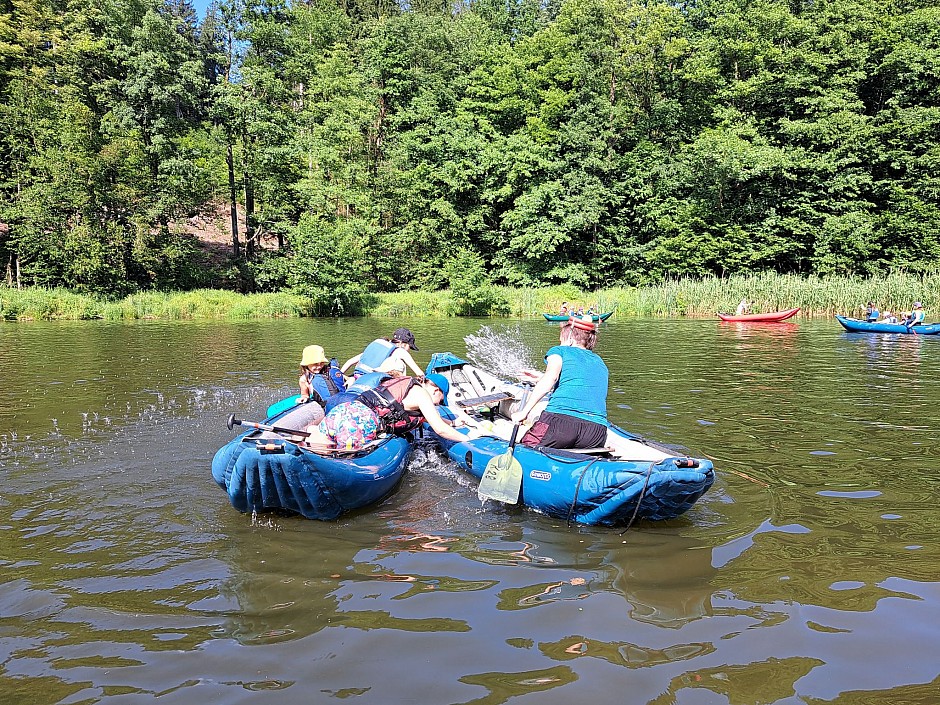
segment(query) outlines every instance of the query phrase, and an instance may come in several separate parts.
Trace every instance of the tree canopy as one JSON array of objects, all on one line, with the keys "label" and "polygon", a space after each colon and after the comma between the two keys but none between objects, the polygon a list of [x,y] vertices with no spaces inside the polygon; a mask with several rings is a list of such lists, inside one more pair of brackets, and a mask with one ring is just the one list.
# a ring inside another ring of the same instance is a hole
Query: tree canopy
[{"label": "tree canopy", "polygon": [[[8,280],[119,295],[138,290],[217,286],[252,291],[320,291],[332,294],[469,286],[460,305],[477,312],[482,282],[528,285],[571,283],[584,288],[765,271],[822,276],[935,271],[940,261],[940,8],[925,0],[700,0],[690,3],[626,0],[495,0],[393,3],[381,0],[220,0],[200,19],[189,0],[0,0],[0,252]],[[178,225],[213,204],[239,209],[227,264],[211,263]]]}]

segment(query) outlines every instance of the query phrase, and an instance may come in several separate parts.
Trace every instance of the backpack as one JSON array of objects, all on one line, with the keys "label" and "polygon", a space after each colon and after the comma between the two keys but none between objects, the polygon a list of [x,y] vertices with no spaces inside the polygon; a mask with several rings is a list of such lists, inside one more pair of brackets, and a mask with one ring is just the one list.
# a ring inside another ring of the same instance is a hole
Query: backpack
[{"label": "backpack", "polygon": [[[336,358],[335,357],[330,359],[329,366],[327,371],[328,379],[332,381],[330,388],[332,395],[346,391],[346,384],[345,377]],[[334,385],[336,389],[333,389]]]}]

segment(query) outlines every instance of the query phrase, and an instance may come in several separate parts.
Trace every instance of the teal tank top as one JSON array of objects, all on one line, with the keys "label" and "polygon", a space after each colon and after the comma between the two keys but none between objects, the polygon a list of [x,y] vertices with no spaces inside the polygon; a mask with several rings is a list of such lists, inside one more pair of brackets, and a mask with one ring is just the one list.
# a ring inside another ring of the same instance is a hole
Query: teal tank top
[{"label": "teal tank top", "polygon": [[558,345],[547,351],[545,358],[556,354],[561,356],[563,362],[559,380],[549,400],[546,411],[563,414],[608,426],[606,403],[608,390],[609,374],[607,366],[599,356],[593,352],[582,348]]}]

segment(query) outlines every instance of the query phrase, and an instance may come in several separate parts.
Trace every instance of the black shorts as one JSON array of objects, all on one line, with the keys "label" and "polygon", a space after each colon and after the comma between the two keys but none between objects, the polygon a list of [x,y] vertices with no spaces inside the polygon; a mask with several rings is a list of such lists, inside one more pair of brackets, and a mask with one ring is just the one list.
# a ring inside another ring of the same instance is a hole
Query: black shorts
[{"label": "black shorts", "polygon": [[604,425],[563,414],[543,412],[520,441],[523,445],[531,447],[541,446],[553,448],[594,448],[603,447],[606,443],[607,429]]}]

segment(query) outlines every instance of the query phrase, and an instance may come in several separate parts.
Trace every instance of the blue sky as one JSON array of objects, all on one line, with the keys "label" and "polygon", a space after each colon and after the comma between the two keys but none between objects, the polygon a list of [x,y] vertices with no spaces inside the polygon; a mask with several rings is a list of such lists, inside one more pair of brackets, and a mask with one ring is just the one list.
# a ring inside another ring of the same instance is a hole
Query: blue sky
[{"label": "blue sky", "polygon": [[210,3],[210,0],[193,0],[193,5],[200,19],[204,16],[207,8]]}]

